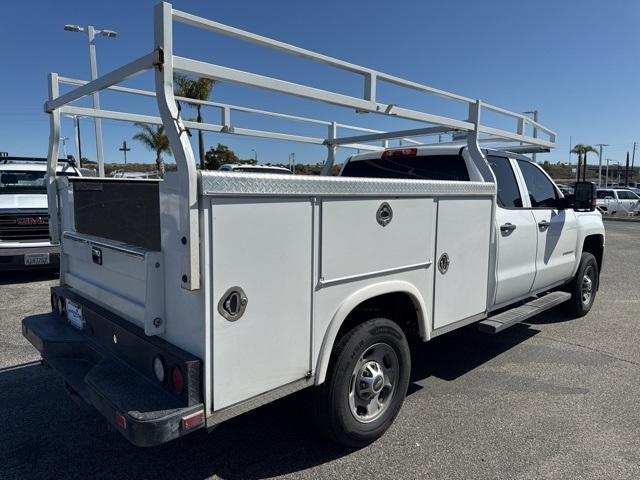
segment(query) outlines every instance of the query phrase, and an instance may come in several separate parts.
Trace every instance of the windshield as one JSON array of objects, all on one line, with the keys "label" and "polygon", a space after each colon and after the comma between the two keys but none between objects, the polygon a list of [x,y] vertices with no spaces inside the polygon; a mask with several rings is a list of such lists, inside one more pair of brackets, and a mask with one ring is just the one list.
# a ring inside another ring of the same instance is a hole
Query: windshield
[{"label": "windshield", "polygon": [[[9,171],[0,171],[0,194],[46,194],[45,171],[13,170]],[[58,176],[76,176],[75,172],[58,172]]]}]

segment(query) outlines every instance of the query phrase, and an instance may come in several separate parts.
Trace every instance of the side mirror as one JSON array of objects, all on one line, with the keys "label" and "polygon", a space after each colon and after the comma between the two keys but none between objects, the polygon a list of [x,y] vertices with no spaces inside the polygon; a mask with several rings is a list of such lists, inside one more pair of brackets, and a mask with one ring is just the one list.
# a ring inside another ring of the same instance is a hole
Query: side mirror
[{"label": "side mirror", "polygon": [[573,205],[573,209],[577,211],[594,211],[596,204],[596,194],[595,185],[590,182],[577,182],[575,185],[575,189]]}]

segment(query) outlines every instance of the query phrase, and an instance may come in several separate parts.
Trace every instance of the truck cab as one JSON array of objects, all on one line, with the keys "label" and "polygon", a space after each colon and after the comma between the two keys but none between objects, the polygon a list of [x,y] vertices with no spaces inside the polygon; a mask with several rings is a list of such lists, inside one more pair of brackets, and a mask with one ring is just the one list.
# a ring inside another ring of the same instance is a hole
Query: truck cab
[{"label": "truck cab", "polygon": [[[495,289],[489,301],[489,310],[496,310],[541,292],[561,286],[574,276],[579,266],[581,254],[585,248],[593,254],[601,269],[604,249],[604,230],[600,214],[596,211],[580,212],[570,208],[567,199],[542,167],[524,155],[501,150],[483,149],[484,154],[496,180],[497,195],[494,226],[496,234]],[[466,147],[454,146],[441,146],[433,145],[394,149],[352,156],[348,159],[340,172],[341,177],[399,178],[450,181],[477,181],[479,175]]]},{"label": "truck cab", "polygon": [[[57,268],[59,261],[59,247],[51,244],[49,238],[49,216],[47,204],[47,193],[45,181],[47,162],[47,158],[13,157],[2,157],[0,161],[0,271],[13,270],[24,270],[38,268]],[[79,176],[80,173],[73,162],[61,160],[57,170],[57,176]]]}]

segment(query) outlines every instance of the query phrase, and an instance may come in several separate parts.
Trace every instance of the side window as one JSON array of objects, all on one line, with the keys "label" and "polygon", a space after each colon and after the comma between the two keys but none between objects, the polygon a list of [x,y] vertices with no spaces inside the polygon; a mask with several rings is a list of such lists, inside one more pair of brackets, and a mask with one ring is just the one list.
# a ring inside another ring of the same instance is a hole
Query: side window
[{"label": "side window", "polygon": [[612,192],[607,190],[602,190],[597,192],[597,198],[600,199],[604,199],[608,197],[612,197],[614,196]]},{"label": "side window", "polygon": [[619,199],[632,200],[637,200],[637,196],[632,192],[628,191],[621,190],[623,191],[618,191],[618,197]]},{"label": "side window", "polygon": [[496,178],[497,184],[497,201],[499,206],[506,208],[520,208],[523,206],[521,197],[516,179],[510,163],[509,159],[503,157],[488,155],[487,160]]},{"label": "side window", "polygon": [[557,207],[557,191],[553,184],[540,169],[530,162],[518,160],[518,164],[522,172],[528,190],[532,208],[553,208]]}]

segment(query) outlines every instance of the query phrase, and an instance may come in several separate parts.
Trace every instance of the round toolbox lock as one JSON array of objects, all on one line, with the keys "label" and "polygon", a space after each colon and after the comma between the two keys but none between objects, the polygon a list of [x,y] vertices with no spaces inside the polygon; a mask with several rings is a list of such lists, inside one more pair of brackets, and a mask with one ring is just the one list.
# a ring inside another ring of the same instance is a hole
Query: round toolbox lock
[{"label": "round toolbox lock", "polygon": [[229,289],[223,294],[218,304],[218,311],[223,317],[229,321],[237,321],[244,313],[248,300],[246,295],[242,288],[236,286]]},{"label": "round toolbox lock", "polygon": [[445,251],[440,257],[438,261],[438,270],[439,270],[441,274],[445,274],[447,272],[450,265],[450,260],[448,255]]}]

